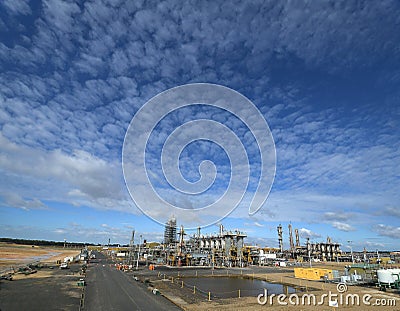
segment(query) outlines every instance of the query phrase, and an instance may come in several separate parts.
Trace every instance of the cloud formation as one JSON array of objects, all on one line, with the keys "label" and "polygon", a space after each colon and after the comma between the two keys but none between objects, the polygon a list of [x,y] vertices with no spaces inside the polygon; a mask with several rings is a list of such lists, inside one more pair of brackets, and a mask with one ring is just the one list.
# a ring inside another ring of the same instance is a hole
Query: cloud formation
[{"label": "cloud formation", "polygon": [[[82,3],[47,0],[39,2],[6,0],[0,3],[0,166],[2,176],[0,191],[2,208],[11,207],[34,210],[51,207],[51,201],[100,209],[138,212],[127,196],[120,169],[122,143],[131,118],[146,101],[165,89],[191,82],[218,83],[235,89],[254,101],[270,125],[277,149],[277,173],[271,195],[260,214],[268,220],[285,221],[301,221],[303,227],[312,228],[318,218],[338,235],[350,232],[361,235],[362,229],[374,226],[377,235],[384,233],[380,225],[396,228],[393,218],[398,219],[400,160],[399,62],[400,53],[397,47],[400,40],[398,17],[399,4],[391,1],[318,3],[310,2],[212,2],[196,3],[167,0],[156,4],[148,2],[99,1]],[[199,172],[193,169],[197,153],[194,148],[183,152],[183,171],[188,180],[195,180]],[[169,124],[165,123],[155,138],[158,144]],[[232,214],[233,219],[247,217],[241,209]],[[211,154],[216,150],[199,143],[199,148]],[[178,121],[186,118],[190,113],[174,116]],[[225,120],[233,126],[237,126],[234,120]]]}]

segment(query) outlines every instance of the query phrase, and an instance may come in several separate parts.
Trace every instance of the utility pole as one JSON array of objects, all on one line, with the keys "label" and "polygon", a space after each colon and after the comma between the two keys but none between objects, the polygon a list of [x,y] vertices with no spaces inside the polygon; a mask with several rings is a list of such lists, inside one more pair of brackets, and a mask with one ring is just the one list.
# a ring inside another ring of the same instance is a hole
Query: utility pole
[{"label": "utility pole", "polygon": [[128,263],[129,265],[133,265],[134,259],[134,240],[135,230],[133,230],[132,233],[132,235],[129,246],[129,254]]},{"label": "utility pole", "polygon": [[353,265],[354,263],[354,258],[353,254],[352,243],[354,241],[349,240],[347,241],[349,244],[351,252],[351,257]]},{"label": "utility pole", "polygon": [[140,252],[140,248],[142,236],[141,234],[140,237],[139,244],[138,253],[136,266],[136,270],[138,270],[139,262]]},{"label": "utility pole", "polygon": [[289,235],[290,251],[291,249],[293,260],[295,256],[295,254],[294,256],[295,250],[293,238],[292,227],[291,222],[288,226],[289,231]]},{"label": "utility pole", "polygon": [[215,250],[216,249],[212,248],[212,270],[214,270],[214,266],[215,254],[214,255]]}]

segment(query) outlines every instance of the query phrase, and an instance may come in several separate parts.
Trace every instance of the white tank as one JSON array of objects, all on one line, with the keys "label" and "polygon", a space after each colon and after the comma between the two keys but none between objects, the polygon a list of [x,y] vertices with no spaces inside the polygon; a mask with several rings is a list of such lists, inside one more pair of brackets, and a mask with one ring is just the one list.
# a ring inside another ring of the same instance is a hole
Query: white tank
[{"label": "white tank", "polygon": [[379,269],[381,270],[377,270],[378,281],[381,283],[390,284],[394,283],[394,281],[398,278],[392,275],[393,272],[392,269],[385,270],[383,269]]}]

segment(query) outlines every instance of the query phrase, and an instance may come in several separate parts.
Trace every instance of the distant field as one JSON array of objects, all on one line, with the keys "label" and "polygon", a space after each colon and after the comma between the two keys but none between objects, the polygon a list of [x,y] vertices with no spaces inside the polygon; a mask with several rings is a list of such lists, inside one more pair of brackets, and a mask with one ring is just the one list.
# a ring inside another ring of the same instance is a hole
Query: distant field
[{"label": "distant field", "polygon": [[34,261],[40,260],[41,262],[54,263],[58,260],[62,260],[65,256],[74,256],[80,253],[80,249],[65,249],[62,247],[40,246],[25,245],[4,243],[5,242],[0,242],[0,267],[3,267],[17,265],[27,263]]}]

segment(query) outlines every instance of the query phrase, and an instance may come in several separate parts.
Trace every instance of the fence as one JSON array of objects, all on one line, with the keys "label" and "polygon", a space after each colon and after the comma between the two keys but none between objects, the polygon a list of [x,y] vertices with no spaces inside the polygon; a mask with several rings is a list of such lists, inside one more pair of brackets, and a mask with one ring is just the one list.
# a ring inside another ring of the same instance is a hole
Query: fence
[{"label": "fence", "polygon": [[[253,273],[247,274],[243,274],[242,269],[240,272],[227,270],[225,271],[217,271],[211,270],[211,273],[207,275],[199,275],[197,270],[193,273],[189,273],[184,274],[180,272],[176,274],[167,274],[162,272],[158,272],[157,277],[165,281],[169,281],[183,289],[184,288],[191,292],[195,295],[198,295],[206,298],[210,301],[214,299],[233,298],[241,298],[246,296],[250,296],[249,294],[256,296],[260,293],[258,289],[240,289],[229,291],[224,291],[212,292],[189,282],[185,280],[185,277],[199,277],[203,278],[214,277],[224,277],[228,276],[235,277],[242,277],[248,279],[256,280],[265,281],[272,283],[278,283],[267,279],[267,276],[262,280],[258,274],[257,278],[253,271]],[[299,284],[291,284],[288,286],[308,292],[309,289],[306,284],[302,284],[301,279]],[[280,281],[283,285],[283,276]]]}]

